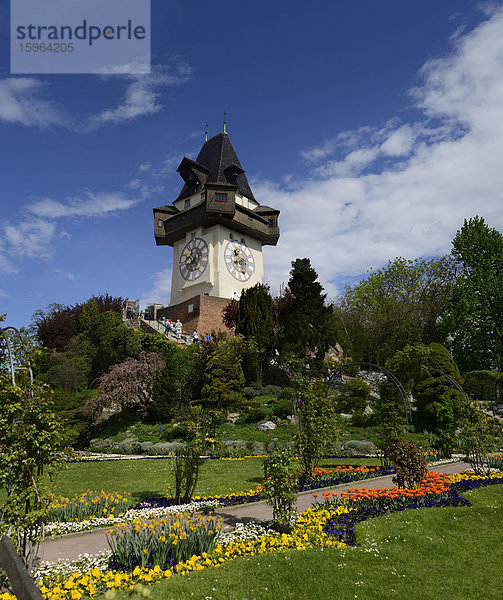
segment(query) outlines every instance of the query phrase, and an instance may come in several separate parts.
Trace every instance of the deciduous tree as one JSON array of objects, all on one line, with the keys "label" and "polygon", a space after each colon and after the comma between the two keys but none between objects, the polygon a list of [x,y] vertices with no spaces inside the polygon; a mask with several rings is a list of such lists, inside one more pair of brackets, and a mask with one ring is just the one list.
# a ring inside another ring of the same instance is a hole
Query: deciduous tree
[{"label": "deciduous tree", "polygon": [[122,362],[111,367],[110,371],[99,378],[98,395],[87,402],[85,409],[87,413],[94,417],[98,416],[104,408],[116,407],[121,408],[132,406],[139,406],[146,409],[152,400],[152,392],[155,380],[163,370],[164,362],[161,356],[156,353],[139,352],[139,358],[128,358]]},{"label": "deciduous tree", "polygon": [[503,235],[495,229],[489,227],[481,217],[477,216],[466,221],[453,240],[452,256],[461,271],[453,287],[448,317],[443,324],[454,336],[453,347],[454,356],[462,371],[481,370],[485,369],[501,371],[503,367]]},{"label": "deciduous tree", "polygon": [[367,277],[354,286],[347,286],[344,293],[338,300],[335,315],[339,330],[344,336],[340,343],[346,349],[350,349],[357,360],[367,360],[382,364],[409,343],[443,341],[444,333],[438,326],[440,317],[445,313],[449,296],[449,284],[453,282],[455,271],[452,261],[445,257],[428,260],[418,259],[413,261],[400,258],[390,261],[385,268],[370,271]]},{"label": "deciduous tree", "polygon": [[328,395],[328,389],[321,378],[313,378],[312,369],[306,369],[302,361],[294,360],[289,362],[289,367],[295,387],[297,410],[300,421],[300,430],[295,439],[295,447],[301,466],[300,483],[305,485],[311,482],[314,469],[321,459],[322,455],[334,446],[338,439],[340,430],[337,415],[332,397]]},{"label": "deciduous tree", "polygon": [[[42,535],[50,499],[51,483],[54,470],[60,462],[61,454],[61,426],[52,411],[52,395],[47,385],[39,384],[25,387],[13,386],[7,377],[0,375],[0,488],[4,493],[0,508],[0,535],[7,534],[17,547],[27,567],[31,569],[37,556],[37,547]],[[44,467],[46,472],[43,478]]]}]

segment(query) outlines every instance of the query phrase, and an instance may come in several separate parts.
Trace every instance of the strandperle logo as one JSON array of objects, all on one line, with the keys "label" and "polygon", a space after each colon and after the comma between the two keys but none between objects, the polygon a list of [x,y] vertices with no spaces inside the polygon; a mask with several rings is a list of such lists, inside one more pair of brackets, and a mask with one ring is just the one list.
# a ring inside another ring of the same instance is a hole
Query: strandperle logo
[{"label": "strandperle logo", "polygon": [[96,73],[100,74],[121,73],[146,73],[150,71],[150,0],[41,0],[11,0],[11,72],[16,74],[35,73]]},{"label": "strandperle logo", "polygon": [[125,25],[107,26],[90,25],[85,18],[81,25],[74,27],[70,25],[63,25],[59,26],[51,25],[19,25],[17,28],[17,40],[56,41],[85,40],[92,46],[94,41],[101,39],[112,40],[131,39],[144,40],[146,36],[146,28],[141,25],[134,25],[130,18]]}]

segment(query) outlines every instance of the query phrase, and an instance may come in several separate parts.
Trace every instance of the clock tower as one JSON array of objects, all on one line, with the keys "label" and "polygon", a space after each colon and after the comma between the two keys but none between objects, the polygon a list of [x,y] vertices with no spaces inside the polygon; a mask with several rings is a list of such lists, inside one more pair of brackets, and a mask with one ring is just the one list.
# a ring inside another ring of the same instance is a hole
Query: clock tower
[{"label": "clock tower", "polygon": [[200,334],[226,329],[220,314],[231,298],[239,298],[242,290],[263,282],[262,245],[276,245],[279,238],[278,217],[280,211],[260,204],[253,195],[244,171],[225,130],[204,143],[195,161],[184,157],[177,170],[185,183],[172,205],[154,208],[154,232],[157,245],[173,246],[173,262],[170,306],[160,311],[171,319],[180,319],[186,331],[190,333],[196,328]]}]

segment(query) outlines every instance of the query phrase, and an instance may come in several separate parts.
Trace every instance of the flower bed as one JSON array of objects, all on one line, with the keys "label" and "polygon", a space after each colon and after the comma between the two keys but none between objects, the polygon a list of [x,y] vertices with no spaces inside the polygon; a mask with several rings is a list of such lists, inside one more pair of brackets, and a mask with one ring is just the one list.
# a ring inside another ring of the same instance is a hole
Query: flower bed
[{"label": "flower bed", "polygon": [[501,470],[503,470],[503,454],[502,452],[498,452],[496,453],[492,453],[488,461],[489,467]]},{"label": "flower bed", "polygon": [[176,505],[172,502],[166,506],[156,506],[148,502],[139,503],[136,507],[132,507],[120,516],[96,517],[90,520],[67,522],[53,522],[46,525],[45,528],[46,535],[61,535],[89,530],[98,528],[109,527],[124,523],[129,523],[139,519],[148,519],[163,518],[173,514],[182,513],[187,513],[218,508],[220,504],[219,500],[210,499],[206,500],[203,499],[182,505]]},{"label": "flower bed", "polygon": [[106,518],[124,515],[131,503],[131,497],[123,494],[115,493],[109,493],[102,490],[100,492],[88,491],[73,498],[58,497],[55,501],[50,504],[48,516],[51,522],[69,522],[91,520],[102,517]]},{"label": "flower bed", "polygon": [[[175,505],[174,497],[148,498],[130,507],[130,497],[119,494],[89,491],[73,499],[61,498],[52,505],[52,521],[44,527],[47,536],[61,535],[112,526],[124,522],[131,522],[137,519],[162,518],[174,513],[181,512],[185,513],[232,506],[259,501],[263,499],[259,489],[206,497],[198,496],[193,497],[192,502],[185,505]],[[315,468],[314,481],[309,486],[296,486],[298,492],[337,485],[374,477],[386,475],[392,472],[381,467],[349,466],[340,466],[330,469]]]},{"label": "flower bed", "polygon": [[[254,528],[242,527],[240,532],[219,535],[215,540],[215,545],[209,552],[203,551],[165,570],[160,565],[136,566],[131,572],[103,569],[104,555],[99,557],[101,568],[93,567],[84,572],[74,563],[68,566],[71,572],[64,573],[59,565],[58,575],[52,576],[41,570],[40,588],[44,598],[54,600],[79,599],[112,588],[130,588],[138,582],[148,584],[177,574],[219,565],[240,556],[249,556],[287,548],[301,550],[315,546],[340,548],[352,544],[356,544],[355,523],[391,512],[428,506],[458,506],[470,503],[459,495],[459,491],[503,482],[503,472],[493,473],[488,477],[477,476],[472,473],[466,472],[448,477],[441,474],[430,473],[416,490],[394,488],[388,489],[349,490],[347,494],[335,495],[324,493],[325,500],[323,504],[317,504],[298,516],[295,528],[291,534],[278,534],[258,526]],[[0,600],[12,600],[13,596],[2,594]],[[84,561],[84,565],[90,566],[90,561]]]},{"label": "flower bed", "polygon": [[[79,462],[100,462],[113,461],[136,460],[171,460],[173,457],[173,452],[162,455],[143,455],[113,454],[93,453],[85,454],[81,452],[74,452],[71,459],[68,462],[74,463]],[[214,455],[203,456],[200,458],[207,460],[226,460],[239,461],[251,458],[264,458],[265,455],[231,455],[227,456],[212,456]]]},{"label": "flower bed", "polygon": [[214,546],[221,524],[221,519],[213,516],[204,517],[181,514],[176,514],[167,518],[148,521],[137,519],[132,523],[122,524],[109,531],[107,539],[111,552],[110,567],[116,570],[132,571],[137,567],[141,568],[159,566],[164,570],[187,560],[194,555],[199,555],[210,552]]},{"label": "flower bed", "polygon": [[[99,558],[101,569],[94,567],[84,572],[79,568],[79,560],[67,565],[66,575],[60,562],[54,569],[55,575],[51,575],[50,570],[45,563],[41,570],[40,589],[44,598],[55,600],[77,600],[111,589],[129,589],[137,583],[149,584],[178,574],[182,574],[212,566],[218,567],[223,563],[241,556],[251,556],[283,549],[291,549],[302,550],[314,547],[331,547],[340,548],[346,545],[323,531],[324,522],[334,513],[327,511],[323,511],[311,509],[300,515],[292,534],[281,534],[260,526],[242,526],[237,532],[220,534],[215,540],[214,546],[193,555],[167,568],[156,565],[135,566],[132,570],[115,570],[110,567],[111,553],[102,553]],[[149,523],[146,528],[153,527],[148,535],[158,536],[162,532],[166,533],[165,523],[160,527]],[[13,600],[12,596],[5,594],[0,596],[0,600]],[[145,528],[138,524],[140,530],[135,533],[141,536]],[[341,506],[337,511],[341,514],[349,510]],[[81,560],[81,564],[90,566],[88,560]],[[108,568],[103,569],[103,561],[108,561]],[[117,531],[119,539],[123,531]],[[172,522],[179,521],[176,516]]]},{"label": "flower bed", "polygon": [[344,492],[338,498],[336,494],[325,495],[324,509],[343,505],[354,509],[342,517],[336,516],[328,521],[324,527],[325,532],[350,545],[356,545],[355,524],[363,521],[390,513],[411,509],[427,507],[458,506],[469,505],[469,502],[460,495],[448,476],[438,473],[429,473],[416,489],[387,488],[371,489],[355,489]]},{"label": "flower bed", "polygon": [[346,506],[355,509],[346,515],[336,516],[325,524],[324,529],[327,534],[332,535],[348,545],[356,545],[355,524],[373,518],[389,513],[411,509],[416,509],[426,507],[444,507],[469,506],[470,502],[459,494],[465,491],[496,484],[503,484],[503,472],[495,472],[487,476],[478,475],[468,471],[448,476],[437,473],[429,473],[420,486],[414,490],[409,490],[394,488],[390,489],[362,490],[350,490],[346,493],[341,494],[342,500],[336,496],[330,495],[322,506],[337,506],[341,502]]},{"label": "flower bed", "polygon": [[[341,466],[328,470],[319,468],[315,470],[315,477],[312,483],[307,486],[297,486],[297,491],[301,492],[319,488],[333,486],[369,478],[384,476],[392,473],[392,471],[379,467],[363,467]],[[203,502],[218,501],[222,507],[227,507],[263,500],[259,490],[249,490],[251,491],[216,495],[210,497],[196,496],[193,497],[193,502]],[[162,498],[148,498],[134,505],[132,509],[136,509],[168,507],[173,505],[173,497],[164,497]]]},{"label": "flower bed", "polygon": [[365,479],[391,475],[394,471],[383,467],[367,467],[362,465],[357,467],[351,466],[339,466],[329,469],[318,468],[314,469],[314,478],[312,483],[308,486],[297,486],[298,492],[319,488],[328,487]]}]

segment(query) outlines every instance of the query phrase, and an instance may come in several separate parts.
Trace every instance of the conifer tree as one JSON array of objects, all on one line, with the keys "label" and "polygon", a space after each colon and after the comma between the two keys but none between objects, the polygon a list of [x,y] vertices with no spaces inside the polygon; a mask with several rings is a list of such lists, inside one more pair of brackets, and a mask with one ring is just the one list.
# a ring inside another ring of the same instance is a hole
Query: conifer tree
[{"label": "conifer tree", "polygon": [[291,294],[291,299],[282,310],[280,316],[280,324],[279,343],[280,349],[284,354],[300,358],[310,357],[312,363],[320,363],[329,347],[335,343],[335,332],[332,307],[325,304],[326,296],[323,292],[323,287],[317,280],[317,272],[312,268],[309,258],[293,260],[288,286]]},{"label": "conifer tree", "polygon": [[270,357],[274,346],[274,305],[267,286],[259,284],[242,291],[237,312],[236,323],[236,334],[241,334],[247,339],[254,339],[258,352],[247,355],[243,363],[246,378],[248,382],[261,380],[263,369]]}]

